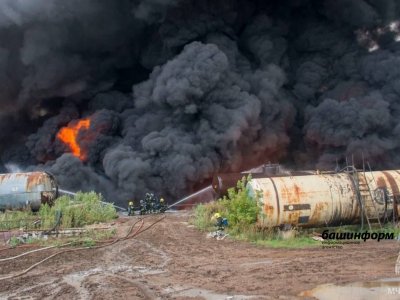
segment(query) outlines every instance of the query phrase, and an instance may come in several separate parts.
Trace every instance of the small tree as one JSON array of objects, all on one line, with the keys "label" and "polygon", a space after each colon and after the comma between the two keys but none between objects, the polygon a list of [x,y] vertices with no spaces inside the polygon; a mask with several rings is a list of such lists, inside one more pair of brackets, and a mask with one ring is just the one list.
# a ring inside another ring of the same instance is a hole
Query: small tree
[{"label": "small tree", "polygon": [[254,224],[256,223],[261,210],[258,204],[260,196],[260,194],[257,190],[254,195],[250,195],[250,191],[246,184],[251,180],[250,174],[247,178],[245,177],[238,181],[236,188],[232,188],[228,189],[228,194],[221,199],[210,203],[198,205],[194,210],[195,215],[193,223],[196,227],[202,230],[212,230],[215,226],[215,221],[212,220],[212,216],[217,212],[228,219],[229,226],[228,227],[229,232],[235,234],[245,234],[254,229]]},{"label": "small tree", "polygon": [[240,230],[252,224],[256,223],[258,216],[260,212],[260,207],[258,204],[259,194],[258,192],[253,196],[250,195],[248,187],[246,185],[251,179],[251,174],[247,178],[245,177],[238,181],[236,188],[232,188],[228,189],[228,195],[223,197],[221,201],[222,205],[226,208],[227,218],[230,225],[229,226]]}]

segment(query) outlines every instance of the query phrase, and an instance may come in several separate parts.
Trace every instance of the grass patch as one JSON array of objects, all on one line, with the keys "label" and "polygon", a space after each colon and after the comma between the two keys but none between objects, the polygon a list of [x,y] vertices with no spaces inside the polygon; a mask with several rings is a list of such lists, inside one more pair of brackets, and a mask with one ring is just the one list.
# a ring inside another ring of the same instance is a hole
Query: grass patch
[{"label": "grass patch", "polygon": [[11,237],[9,243],[9,245],[13,248],[14,248],[21,244],[20,240],[16,237]]},{"label": "grass patch", "polygon": [[212,202],[210,203],[197,205],[194,209],[194,218],[190,220],[190,223],[196,227],[198,229],[202,231],[208,231],[212,230],[215,226],[214,222],[211,220],[213,215],[218,211],[220,211],[224,210],[224,208],[221,203],[217,202]]},{"label": "grass patch", "polygon": [[37,239],[35,240],[39,245],[44,247],[51,246],[55,246],[59,247],[70,242],[72,246],[79,247],[93,247],[99,244],[97,242],[105,241],[114,238],[116,234],[116,228],[111,229],[101,230],[97,230],[93,229],[86,231],[78,235],[72,236],[67,236],[56,238],[51,237],[47,240]]},{"label": "grass patch", "polygon": [[257,245],[267,246],[275,248],[302,248],[318,246],[322,243],[311,238],[312,234],[308,232],[308,230],[297,229],[293,229],[288,232],[293,236],[291,237],[285,237],[284,239],[282,232],[277,228],[270,228],[264,227],[254,224],[255,225],[239,228],[241,229],[236,228],[233,230],[228,230],[231,236],[233,236],[235,239],[248,241]]},{"label": "grass patch", "polygon": [[40,220],[39,216],[36,215],[30,211],[8,211],[4,213],[0,213],[0,230],[21,229],[29,229],[33,228],[37,225]]},{"label": "grass patch", "polygon": [[289,239],[281,239],[277,238],[275,239],[259,240],[255,241],[255,244],[260,245],[266,246],[274,248],[305,248],[309,247],[320,246],[321,242],[312,239],[312,238],[305,236],[299,236],[301,237],[297,237]]},{"label": "grass patch", "polygon": [[7,211],[4,213],[0,213],[0,230],[21,229],[52,229],[58,222],[61,229],[79,227],[96,223],[106,222],[118,217],[115,208],[110,204],[106,204],[102,203],[103,199],[101,195],[94,192],[89,193],[77,193],[74,197],[64,196],[58,198],[53,206],[45,204],[41,206],[39,212],[35,213],[28,211]]},{"label": "grass patch", "polygon": [[72,198],[68,196],[63,196],[57,199],[54,206],[42,205],[39,212],[44,227],[49,227],[56,222],[57,213],[61,211],[61,228],[69,228],[80,227],[96,223],[109,221],[117,217],[116,211],[112,204],[106,204],[102,203],[103,200],[101,195],[93,192],[88,193],[78,193]]}]

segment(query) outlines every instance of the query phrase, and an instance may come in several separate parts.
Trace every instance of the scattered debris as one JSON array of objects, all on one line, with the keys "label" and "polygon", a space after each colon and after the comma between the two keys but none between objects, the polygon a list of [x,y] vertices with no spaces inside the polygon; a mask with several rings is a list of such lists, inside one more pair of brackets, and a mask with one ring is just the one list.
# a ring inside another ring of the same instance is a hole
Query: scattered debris
[{"label": "scattered debris", "polygon": [[15,243],[20,244],[24,244],[32,242],[34,240],[40,240],[38,239],[46,240],[48,239],[48,235],[43,233],[44,232],[28,232],[30,233],[25,233],[21,235],[17,236],[14,236],[7,240],[7,244],[11,244]]},{"label": "scattered debris", "polygon": [[324,241],[324,239],[322,237],[318,236],[313,236],[312,239],[318,241]]},{"label": "scattered debris", "polygon": [[218,240],[222,240],[226,238],[225,237],[229,236],[229,234],[226,234],[224,231],[218,230],[217,231],[211,232],[207,234],[207,238],[214,238]]}]

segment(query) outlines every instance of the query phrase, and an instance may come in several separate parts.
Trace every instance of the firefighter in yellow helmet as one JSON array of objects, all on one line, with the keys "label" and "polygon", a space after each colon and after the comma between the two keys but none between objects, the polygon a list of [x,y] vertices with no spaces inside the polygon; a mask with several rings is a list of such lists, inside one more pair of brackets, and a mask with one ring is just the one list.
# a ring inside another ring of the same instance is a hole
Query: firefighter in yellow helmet
[{"label": "firefighter in yellow helmet", "polygon": [[220,218],[221,218],[220,212],[219,214],[218,212],[213,215],[213,219],[216,220]]},{"label": "firefighter in yellow helmet", "polygon": [[165,201],[163,197],[161,197],[159,201],[159,210],[161,213],[166,211],[167,207]]},{"label": "firefighter in yellow helmet", "polygon": [[218,212],[217,212],[212,216],[211,220],[215,222],[215,225],[218,229],[219,230],[221,226],[220,227],[222,220],[222,218],[220,213]]},{"label": "firefighter in yellow helmet", "polygon": [[217,212],[213,215],[212,220],[216,222],[215,225],[217,228],[217,229],[222,231],[223,230],[228,226],[228,221],[225,217],[224,219],[219,212]]},{"label": "firefighter in yellow helmet", "polygon": [[134,201],[130,200],[132,201],[129,201],[128,206],[128,216],[130,216],[134,215],[134,210],[135,212],[134,205]]}]

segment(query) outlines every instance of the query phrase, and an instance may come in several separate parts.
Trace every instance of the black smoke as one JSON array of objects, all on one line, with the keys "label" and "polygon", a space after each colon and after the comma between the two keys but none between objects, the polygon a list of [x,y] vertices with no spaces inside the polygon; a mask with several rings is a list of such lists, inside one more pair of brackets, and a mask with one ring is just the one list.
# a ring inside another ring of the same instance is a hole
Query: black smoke
[{"label": "black smoke", "polygon": [[[400,5],[394,0],[288,0],[284,1],[216,0],[211,1],[179,0],[35,0],[27,1],[1,0],[0,5],[0,168],[15,164],[26,170],[45,169],[54,173],[64,189],[102,191],[109,200],[118,202],[137,197],[150,190],[171,198],[178,197],[206,183],[214,172],[247,169],[268,161],[279,161],[298,168],[333,168],[337,162],[343,163],[346,157],[364,157],[376,168],[399,167],[398,152],[400,148]],[[82,161],[70,154],[69,148],[56,137],[60,129],[83,118],[92,118],[91,127],[79,133],[78,140],[88,159]]]}]

